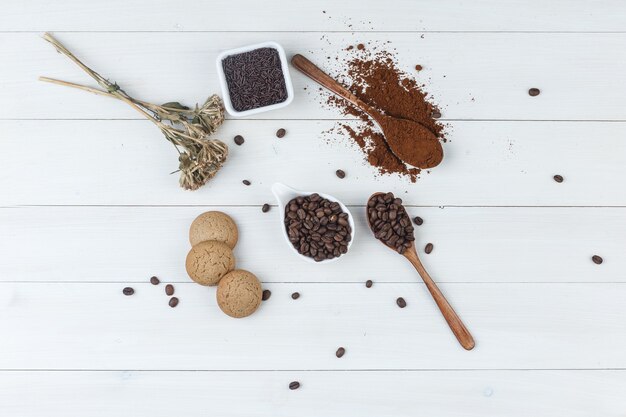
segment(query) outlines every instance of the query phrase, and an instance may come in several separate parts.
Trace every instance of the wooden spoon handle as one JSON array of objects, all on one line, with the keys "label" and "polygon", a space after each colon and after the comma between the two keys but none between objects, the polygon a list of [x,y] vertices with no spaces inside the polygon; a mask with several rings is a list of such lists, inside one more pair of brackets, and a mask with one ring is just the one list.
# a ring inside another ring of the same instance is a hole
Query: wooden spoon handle
[{"label": "wooden spoon handle", "polygon": [[347,100],[372,116],[372,108],[328,75],[313,63],[302,55],[297,54],[292,57],[291,63],[294,67],[322,86],[341,97]]},{"label": "wooden spoon handle", "polygon": [[404,255],[413,265],[417,270],[435,301],[453,333],[463,348],[467,350],[473,349],[475,345],[474,339],[460,318],[446,299],[436,284],[432,279],[423,266],[414,248],[409,248]]}]

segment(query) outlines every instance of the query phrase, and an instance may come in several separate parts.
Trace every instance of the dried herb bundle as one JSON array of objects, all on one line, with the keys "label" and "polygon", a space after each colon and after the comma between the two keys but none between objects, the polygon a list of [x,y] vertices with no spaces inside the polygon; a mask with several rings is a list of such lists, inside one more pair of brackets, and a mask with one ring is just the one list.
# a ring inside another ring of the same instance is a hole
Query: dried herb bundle
[{"label": "dried herb bundle", "polygon": [[96,81],[104,90],[99,89],[45,77],[40,77],[41,81],[51,82],[118,99],[125,102],[154,123],[177,150],[179,155],[180,186],[188,190],[195,190],[202,186],[216,174],[226,160],[228,153],[228,145],[217,139],[207,139],[224,120],[224,112],[221,99],[216,95],[210,96],[202,106],[191,109],[177,102],[169,102],[162,105],[157,105],[132,98],[116,84],[109,81],[85,65],[57,40],[47,32],[43,38],[50,43],[61,53],[68,57]]}]

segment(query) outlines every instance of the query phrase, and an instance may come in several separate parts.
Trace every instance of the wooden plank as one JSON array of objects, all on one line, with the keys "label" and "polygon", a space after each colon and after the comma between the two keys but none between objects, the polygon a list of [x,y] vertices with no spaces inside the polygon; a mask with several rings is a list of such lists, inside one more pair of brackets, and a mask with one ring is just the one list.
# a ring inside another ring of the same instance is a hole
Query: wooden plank
[{"label": "wooden plank", "polygon": [[[221,50],[271,39],[283,44],[288,54],[303,53],[335,75],[339,63],[333,58],[346,56],[345,46],[359,42],[367,42],[369,47],[396,48],[401,68],[414,75],[417,62],[425,67],[416,77],[428,85],[426,89],[441,107],[444,119],[626,120],[626,107],[619,105],[626,94],[626,85],[620,81],[626,70],[626,33],[513,33],[433,33],[422,36],[418,33],[260,33],[60,33],[57,37],[89,65],[140,98],[156,102],[178,100],[192,104],[204,100],[208,95],[219,91],[214,59]],[[57,86],[43,84],[36,79],[42,75],[83,83],[92,81],[80,70],[41,39],[39,33],[2,33],[0,37],[0,61],[8,63],[0,67],[3,92],[0,96],[0,118],[138,118],[137,114],[122,103]],[[261,114],[260,118],[293,119],[341,118],[338,111],[321,106],[316,84],[293,70],[296,96],[293,104],[282,110]],[[541,88],[541,96],[530,97],[527,92],[530,87]]]},{"label": "wooden plank", "polygon": [[[562,413],[574,417],[584,417],[600,414],[607,417],[621,417],[626,404],[623,393],[626,375],[625,371],[579,371],[557,372],[553,371],[401,372],[162,372],[115,371],[111,372],[0,372],[0,411],[5,415],[25,417],[53,417],[168,416],[180,415],[183,409],[186,417],[227,416],[342,416],[412,416],[419,415],[458,416],[461,409],[466,417],[506,416],[513,417],[547,417]],[[287,384],[293,380],[301,380],[301,388],[296,391],[287,390]]]},{"label": "wooden plank", "polygon": [[[366,164],[362,153],[344,135],[323,133],[337,124],[333,121],[248,121],[227,121],[218,134],[230,147],[229,159],[219,174],[201,190],[189,193],[178,187],[178,174],[170,175],[178,166],[177,153],[156,128],[146,121],[0,121],[5,149],[14,149],[0,154],[0,205],[66,204],[83,205],[260,205],[274,200],[269,188],[274,182],[281,181],[303,190],[323,191],[343,200],[347,204],[363,205],[370,194],[377,191],[393,191],[409,204],[438,206],[457,205],[533,205],[626,206],[626,165],[622,162],[626,149],[626,123],[508,122],[454,122],[451,127],[450,142],[444,146],[446,155],[442,164],[414,183],[394,175],[377,177],[375,169]],[[240,147],[233,144],[232,136],[243,134],[247,141]],[[274,132],[281,126],[289,131],[284,139],[277,139]],[[334,171],[340,168],[348,172],[344,181],[337,178]],[[564,175],[565,181],[560,185],[551,178],[556,174]],[[245,178],[253,184],[247,188],[241,184]]]},{"label": "wooden plank", "polygon": [[[516,282],[626,282],[623,248],[626,244],[626,209],[567,208],[409,208],[410,215],[420,215],[425,223],[416,230],[416,244],[427,268],[437,281],[462,283],[493,282],[511,283]],[[208,209],[204,207],[160,208],[132,207],[106,208],[39,207],[29,208],[0,209],[0,268],[0,281],[146,282],[153,274],[174,282],[190,282],[184,268],[184,260],[189,249],[188,228],[194,218]],[[265,282],[349,282],[362,283],[369,279],[379,282],[418,282],[419,278],[408,262],[375,240],[367,228],[363,208],[352,207],[356,222],[355,242],[347,255],[331,265],[322,266],[306,263],[292,253],[283,237],[276,207],[266,215],[257,207],[217,207],[210,208],[229,213],[239,225],[240,239],[235,251],[239,267],[253,271]],[[600,254],[606,262],[597,266],[590,259],[593,254]],[[422,248],[429,242],[434,243],[434,252],[425,256]]]},{"label": "wooden plank", "polygon": [[555,0],[548,2],[537,0],[499,2],[495,1],[465,2],[456,0],[424,1],[417,3],[406,0],[379,3],[353,0],[341,1],[323,0],[295,5],[276,2],[261,3],[250,0],[231,2],[203,2],[183,7],[174,7],[166,1],[129,1],[112,0],[104,7],[75,0],[51,2],[33,0],[8,4],[0,18],[0,30],[11,31],[77,30],[82,31],[102,30],[111,31],[211,31],[216,30],[271,31],[280,30],[303,31],[370,31],[374,30],[455,31],[623,31],[625,14],[621,3],[616,0],[597,2]]},{"label": "wooden plank", "polygon": [[[402,283],[378,284],[369,289],[361,283],[314,284],[308,283],[264,284],[273,294],[252,317],[241,320],[232,319],[220,312],[215,302],[214,289],[191,284],[176,284],[176,294],[181,300],[178,308],[170,308],[162,286],[156,287],[148,283],[133,284],[136,294],[130,297],[121,294],[125,284],[73,283],[5,283],[0,285],[1,311],[0,332],[6,336],[1,343],[0,369],[62,370],[99,369],[207,370],[382,369],[587,369],[626,368],[623,301],[626,296],[626,284],[444,284],[440,287],[468,325],[477,341],[476,349],[468,353],[457,343],[423,285]],[[339,361],[334,355],[339,345],[349,352]],[[408,305],[402,310],[394,302],[398,296],[404,297]],[[296,301],[289,296],[295,290],[302,296]]]}]

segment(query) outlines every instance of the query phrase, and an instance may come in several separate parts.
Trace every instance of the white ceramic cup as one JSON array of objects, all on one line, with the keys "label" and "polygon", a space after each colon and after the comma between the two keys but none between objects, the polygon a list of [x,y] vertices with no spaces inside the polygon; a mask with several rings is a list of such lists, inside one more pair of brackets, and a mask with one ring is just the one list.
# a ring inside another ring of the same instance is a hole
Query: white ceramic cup
[{"label": "white ceramic cup", "polygon": [[[324,264],[333,262],[347,255],[347,253],[335,258],[323,260],[318,262],[312,258],[300,254],[289,240],[289,237],[284,223],[285,217],[285,208],[291,199],[300,196],[305,196],[313,194],[314,192],[296,190],[281,183],[274,183],[271,189],[278,203],[278,208],[280,215],[280,227],[284,237],[290,249],[300,258],[308,262],[318,264]],[[348,252],[355,238],[355,226],[352,214],[344,204],[333,196],[326,194],[317,192],[318,195],[331,201],[339,204],[343,212],[348,213],[348,222],[352,231],[351,234],[351,239],[347,246]]]},{"label": "white ceramic cup", "polygon": [[[257,114],[263,112],[278,109],[287,106],[293,101],[294,95],[293,87],[289,71],[288,63],[285,52],[282,46],[276,42],[271,41],[260,43],[223,51],[218,56],[216,61],[218,78],[221,86],[224,104],[225,108],[230,115],[234,117],[242,117]],[[230,97],[230,93],[224,72],[222,61],[228,56],[248,52],[260,48],[271,48],[278,51],[287,92],[287,98],[283,102],[244,111],[238,111],[233,108]]]}]

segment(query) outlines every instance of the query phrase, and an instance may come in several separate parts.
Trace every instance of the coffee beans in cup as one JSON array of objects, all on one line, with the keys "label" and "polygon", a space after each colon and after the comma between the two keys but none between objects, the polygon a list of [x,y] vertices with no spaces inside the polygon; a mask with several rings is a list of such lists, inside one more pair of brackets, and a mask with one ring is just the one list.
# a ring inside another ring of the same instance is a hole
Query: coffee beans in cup
[{"label": "coffee beans in cup", "polygon": [[384,244],[402,254],[411,246],[414,240],[414,229],[411,220],[402,204],[402,199],[396,197],[390,192],[385,194],[381,193],[374,194],[368,201],[367,208],[368,221],[371,229],[377,239],[381,240]]},{"label": "coffee beans in cup", "polygon": [[352,230],[349,223],[348,213],[344,213],[339,203],[331,201],[315,193],[307,196],[299,196],[289,201],[285,208],[285,215],[284,224],[290,241],[299,254],[312,258],[317,262],[335,258],[347,253],[348,245],[352,237]]}]

